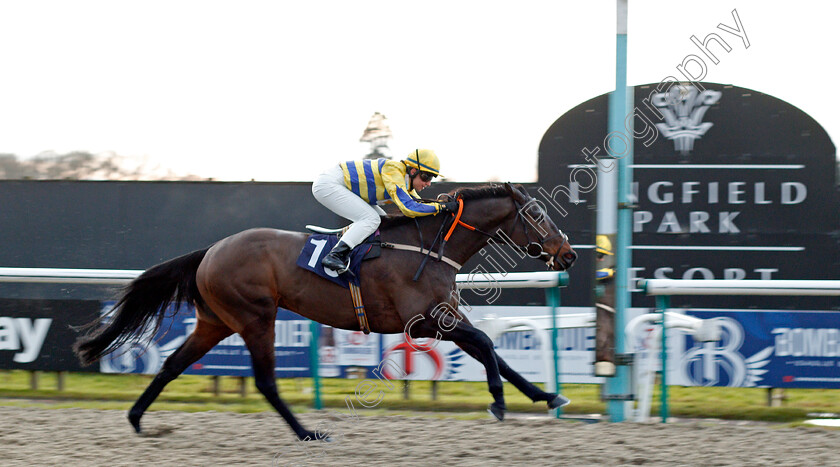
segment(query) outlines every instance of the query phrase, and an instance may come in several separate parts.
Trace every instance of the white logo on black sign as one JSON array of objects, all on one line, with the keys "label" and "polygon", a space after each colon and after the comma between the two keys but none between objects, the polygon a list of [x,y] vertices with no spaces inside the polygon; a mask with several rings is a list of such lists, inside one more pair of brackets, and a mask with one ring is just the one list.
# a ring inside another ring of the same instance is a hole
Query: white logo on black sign
[{"label": "white logo on black sign", "polygon": [[675,150],[685,155],[693,149],[695,140],[700,139],[714,124],[710,122],[701,122],[709,107],[720,100],[722,93],[718,91],[706,90],[699,92],[694,86],[675,86],[666,93],[654,94],[651,102],[661,110],[665,122],[655,124],[661,133],[669,139],[674,140]]}]

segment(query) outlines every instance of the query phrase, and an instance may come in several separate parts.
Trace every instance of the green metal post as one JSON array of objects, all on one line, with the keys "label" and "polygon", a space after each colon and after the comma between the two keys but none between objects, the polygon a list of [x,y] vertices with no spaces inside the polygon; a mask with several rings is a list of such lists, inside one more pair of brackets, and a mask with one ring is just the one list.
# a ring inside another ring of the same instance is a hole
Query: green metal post
[{"label": "green metal post", "polygon": [[[551,322],[552,330],[551,336],[552,341],[553,363],[554,380],[556,383],[555,389],[558,394],[561,393],[560,368],[559,343],[559,333],[557,315],[558,309],[560,302],[560,291],[559,287],[546,288],[546,295],[547,305],[551,307],[552,324]],[[560,418],[562,414],[562,408],[553,409],[555,418]]]},{"label": "green metal post", "polygon": [[311,320],[310,325],[311,340],[310,341],[310,365],[313,382],[313,405],[316,410],[321,410],[323,407],[321,397],[321,388],[319,370],[319,347],[320,323]]},{"label": "green metal post", "polygon": [[[606,149],[617,162],[618,170],[617,199],[617,244],[615,249],[616,261],[616,278],[615,351],[617,355],[626,353],[625,334],[624,336],[625,315],[631,304],[631,298],[628,281],[628,273],[632,263],[630,248],[632,244],[632,210],[628,203],[633,177],[632,173],[634,133],[627,125],[632,123],[633,98],[633,89],[627,87],[627,0],[617,0],[616,69],[616,89],[609,95],[608,132],[607,140],[616,143],[615,148],[608,144]],[[607,394],[625,396],[632,393],[630,370],[627,365],[617,365],[615,377],[608,378],[606,386]],[[625,420],[625,409],[627,402],[621,398],[608,400],[607,407],[611,422],[620,422]],[[621,142],[623,138],[625,146],[622,153]]]},{"label": "green metal post", "polygon": [[666,423],[669,415],[668,402],[667,371],[667,341],[666,312],[670,305],[670,296],[664,295],[659,295],[656,299],[656,305],[661,315],[661,364],[662,368],[661,375],[661,406],[660,411],[662,423]]}]

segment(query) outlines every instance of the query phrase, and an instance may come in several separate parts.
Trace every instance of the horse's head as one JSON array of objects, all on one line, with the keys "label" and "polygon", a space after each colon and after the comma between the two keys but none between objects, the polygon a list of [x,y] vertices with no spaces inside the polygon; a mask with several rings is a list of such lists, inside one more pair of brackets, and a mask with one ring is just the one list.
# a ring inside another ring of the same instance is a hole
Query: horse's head
[{"label": "horse's head", "polygon": [[[474,244],[475,250],[466,257],[471,256],[486,244],[487,238],[500,244],[505,244],[523,252],[532,258],[544,260],[549,269],[564,271],[572,266],[577,257],[566,235],[558,228],[547,214],[539,201],[531,197],[521,185],[504,184],[461,189],[445,194],[439,195],[439,200],[463,200],[463,211],[455,217],[459,224],[481,235],[481,240]],[[452,224],[447,239],[457,224]]]},{"label": "horse's head", "polygon": [[573,249],[566,234],[559,229],[545,211],[540,202],[530,196],[521,185],[504,184],[513,201],[516,209],[516,218],[514,227],[510,238],[519,245],[525,245],[525,250],[530,257],[543,260],[549,269],[564,271],[570,268],[578,257]]}]

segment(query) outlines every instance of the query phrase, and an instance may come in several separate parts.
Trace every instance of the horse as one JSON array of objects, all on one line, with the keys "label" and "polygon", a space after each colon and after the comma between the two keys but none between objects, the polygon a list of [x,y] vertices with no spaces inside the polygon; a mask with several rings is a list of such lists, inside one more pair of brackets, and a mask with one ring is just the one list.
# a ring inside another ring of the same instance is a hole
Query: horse
[{"label": "horse", "polygon": [[[250,353],[256,387],[285,421],[300,440],[328,440],[326,435],[305,429],[281,399],[275,382],[274,323],[278,307],[286,308],[302,316],[335,328],[357,331],[361,328],[348,290],[296,265],[296,260],[311,234],[258,227],[237,233],[204,248],[150,267],[124,288],[113,310],[88,324],[86,333],[77,339],[73,348],[83,365],[93,363],[129,341],[157,330],[170,304],[194,303],[196,311],[196,327],[182,345],[166,359],[161,369],[127,414],[134,431],[141,433],[140,418],[167,385],[224,338],[238,332]],[[457,270],[449,261],[430,260],[419,252],[383,248],[379,258],[362,262],[359,278],[370,331],[385,334],[402,333],[410,323],[410,338],[436,338],[453,342],[485,366],[489,391],[494,398],[488,410],[501,422],[505,409],[502,376],[535,402],[545,401],[550,409],[569,403],[564,396],[543,391],[518,374],[495,352],[492,340],[485,333],[474,327],[458,308],[458,296],[455,282]],[[458,213],[412,218],[401,216],[383,218],[380,228],[382,241],[398,241],[431,250],[446,226],[449,230],[447,249],[440,254],[462,265],[492,240],[504,241],[555,270],[567,270],[578,257],[565,234],[560,231],[542,207],[521,185],[499,184],[454,190],[445,196],[461,201]],[[422,267],[422,273],[415,279],[413,273]]]}]

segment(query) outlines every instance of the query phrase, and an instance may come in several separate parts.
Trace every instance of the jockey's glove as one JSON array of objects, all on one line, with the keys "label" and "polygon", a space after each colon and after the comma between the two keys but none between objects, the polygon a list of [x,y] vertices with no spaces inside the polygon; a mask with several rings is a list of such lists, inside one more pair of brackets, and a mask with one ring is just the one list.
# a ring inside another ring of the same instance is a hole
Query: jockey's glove
[{"label": "jockey's glove", "polygon": [[457,213],[458,209],[459,209],[459,205],[458,201],[449,201],[451,202],[440,203],[440,213]]}]

